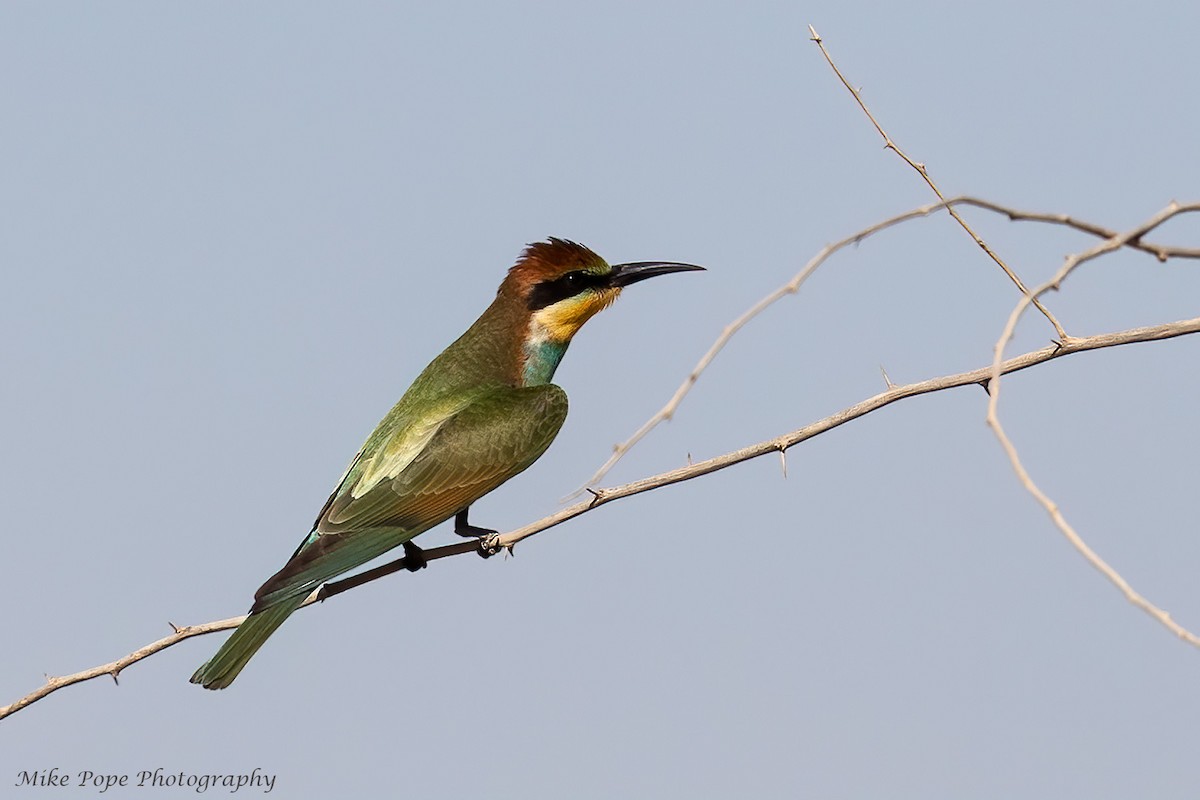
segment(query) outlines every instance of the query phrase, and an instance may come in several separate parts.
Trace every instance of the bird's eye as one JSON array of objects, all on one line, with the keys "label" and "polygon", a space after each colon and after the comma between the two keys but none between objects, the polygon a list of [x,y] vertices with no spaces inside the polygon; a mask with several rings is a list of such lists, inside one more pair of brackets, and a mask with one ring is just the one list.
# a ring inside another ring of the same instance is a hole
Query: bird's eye
[{"label": "bird's eye", "polygon": [[533,287],[528,298],[528,302],[530,309],[535,311],[571,297],[582,294],[602,284],[602,277],[584,270],[576,270],[562,275],[557,278],[541,282]]}]

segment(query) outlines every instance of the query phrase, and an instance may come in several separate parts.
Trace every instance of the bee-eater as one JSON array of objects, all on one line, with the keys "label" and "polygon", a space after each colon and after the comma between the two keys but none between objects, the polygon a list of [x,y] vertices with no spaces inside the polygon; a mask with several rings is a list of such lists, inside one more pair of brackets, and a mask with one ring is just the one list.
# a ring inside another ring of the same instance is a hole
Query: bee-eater
[{"label": "bee-eater", "polygon": [[258,589],[248,616],[214,656],[197,670],[190,680],[212,690],[228,687],[265,641],[303,602],[312,590],[338,575],[356,568],[402,544],[415,561],[421,552],[409,540],[454,516],[459,535],[482,536],[495,532],[471,525],[467,517],[470,505],[531,465],[544,453],[564,423],[568,406],[566,392],[550,382],[573,336],[589,318],[613,303],[625,286],[653,276],[704,268],[675,262],[640,262],[610,265],[583,245],[555,238],[528,246],[499,287],[496,298],[468,330],[434,359],[372,432],[319,513],[313,528],[284,566]]}]

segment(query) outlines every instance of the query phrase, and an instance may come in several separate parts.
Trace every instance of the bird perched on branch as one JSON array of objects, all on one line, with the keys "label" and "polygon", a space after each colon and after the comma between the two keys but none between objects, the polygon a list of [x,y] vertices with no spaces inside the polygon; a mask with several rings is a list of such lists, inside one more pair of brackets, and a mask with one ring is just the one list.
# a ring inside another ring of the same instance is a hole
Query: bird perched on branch
[{"label": "bird perched on branch", "polygon": [[272,633],[323,583],[402,545],[408,562],[422,567],[421,550],[411,543],[412,538],[453,517],[458,535],[485,536],[496,532],[469,524],[469,505],[527,468],[543,454],[560,430],[567,412],[567,394],[550,381],[573,336],[590,317],[609,306],[627,285],[658,275],[704,268],[675,262],[640,262],[610,265],[583,245],[555,238],[528,246],[501,284],[494,301],[464,334],[432,361],[369,436],[291,559],[259,588],[248,617],[210,660],[198,669],[190,680],[210,689],[227,688]]}]

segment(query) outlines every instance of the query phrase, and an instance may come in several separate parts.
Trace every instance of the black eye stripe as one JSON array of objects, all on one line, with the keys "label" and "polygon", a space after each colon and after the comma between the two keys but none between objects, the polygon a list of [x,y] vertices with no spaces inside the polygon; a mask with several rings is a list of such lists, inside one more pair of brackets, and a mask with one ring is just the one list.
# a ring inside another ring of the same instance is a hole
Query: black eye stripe
[{"label": "black eye stripe", "polygon": [[529,293],[528,304],[530,311],[536,311],[560,301],[592,289],[609,285],[609,276],[580,270],[576,270],[565,274],[557,278],[537,283]]}]

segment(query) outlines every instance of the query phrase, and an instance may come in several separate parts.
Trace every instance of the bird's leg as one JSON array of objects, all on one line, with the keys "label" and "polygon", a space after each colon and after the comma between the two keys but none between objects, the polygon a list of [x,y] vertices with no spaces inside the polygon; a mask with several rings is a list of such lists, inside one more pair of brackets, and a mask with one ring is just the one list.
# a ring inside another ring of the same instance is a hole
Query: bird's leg
[{"label": "bird's leg", "polygon": [[423,549],[414,544],[410,541],[403,542],[404,558],[404,568],[412,573],[427,567],[428,563]]},{"label": "bird's leg", "polygon": [[455,526],[454,530],[457,535],[467,537],[483,538],[490,535],[499,533],[497,530],[484,528],[472,525],[468,521],[469,506],[458,512],[455,517]]},{"label": "bird's leg", "polygon": [[471,525],[468,520],[469,505],[457,513],[455,517],[455,533],[464,537],[473,537],[479,539],[480,548],[478,552],[481,557],[488,559],[497,549],[488,545],[498,536],[498,531]]}]

